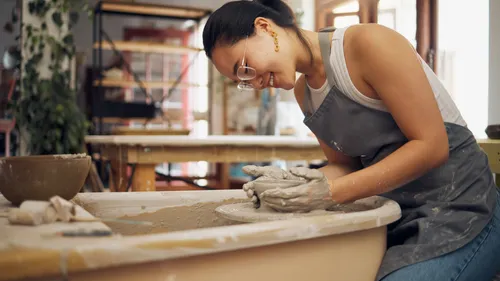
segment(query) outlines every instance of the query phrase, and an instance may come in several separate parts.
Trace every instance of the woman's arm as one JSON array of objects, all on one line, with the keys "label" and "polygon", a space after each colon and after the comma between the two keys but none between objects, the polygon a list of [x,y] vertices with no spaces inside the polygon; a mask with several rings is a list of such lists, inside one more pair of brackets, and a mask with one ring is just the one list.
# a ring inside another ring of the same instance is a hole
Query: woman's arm
[{"label": "woman's arm", "polygon": [[393,190],[413,180],[447,161],[449,151],[447,135],[441,115],[432,90],[415,51],[410,44],[404,37],[388,28],[377,25],[364,25],[353,30],[351,36],[352,40],[350,45],[357,62],[361,64],[360,72],[363,79],[376,93],[386,106],[401,130],[409,140],[406,144],[379,162],[369,167],[332,180],[330,184],[333,200],[339,203],[350,202],[358,199],[383,193]]}]

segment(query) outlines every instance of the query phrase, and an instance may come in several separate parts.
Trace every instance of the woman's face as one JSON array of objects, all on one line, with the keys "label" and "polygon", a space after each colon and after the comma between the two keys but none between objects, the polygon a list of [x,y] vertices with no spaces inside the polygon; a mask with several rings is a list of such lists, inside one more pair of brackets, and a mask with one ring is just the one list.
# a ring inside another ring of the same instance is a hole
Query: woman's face
[{"label": "woman's face", "polygon": [[[293,88],[295,84],[295,75],[296,69],[292,43],[288,34],[285,30],[274,24],[268,19],[258,17],[255,21],[255,34],[250,37],[241,40],[233,45],[217,45],[213,50],[212,57],[212,61],[219,72],[223,75],[233,80],[238,82],[242,81],[237,74],[239,69],[242,65],[250,68],[250,72],[240,68],[240,73],[247,74],[255,74],[251,80],[244,81],[251,84],[255,89],[261,89],[270,87],[281,88],[289,90]],[[277,35],[277,43],[279,47],[278,51],[275,50],[276,45],[273,35],[273,30]]]}]

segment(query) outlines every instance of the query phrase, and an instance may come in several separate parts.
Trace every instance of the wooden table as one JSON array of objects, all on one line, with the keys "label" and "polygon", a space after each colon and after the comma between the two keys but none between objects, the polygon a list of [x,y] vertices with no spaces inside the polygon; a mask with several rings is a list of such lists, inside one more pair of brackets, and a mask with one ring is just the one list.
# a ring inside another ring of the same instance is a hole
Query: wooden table
[{"label": "wooden table", "polygon": [[500,140],[490,139],[478,139],[477,141],[485,153],[487,154],[490,167],[492,171],[495,175],[496,180],[496,184],[500,187]]},{"label": "wooden table", "polygon": [[[150,136],[134,136],[130,135],[120,136],[86,136],[86,142],[90,144],[99,145],[102,158],[111,162],[113,188],[110,190],[119,191],[126,191],[128,186],[127,169],[128,164],[135,165],[131,185],[133,191],[155,191],[156,165],[167,162],[175,163],[197,161],[205,161],[215,163],[253,162],[261,162],[277,160],[291,161],[296,160],[304,160],[308,161],[326,159],[316,139],[311,137],[301,138],[290,136],[227,136],[223,135],[203,137],[183,136],[160,136],[156,135]],[[218,174],[218,179],[221,183],[221,188],[229,188],[229,166],[225,164]]]},{"label": "wooden table", "polygon": [[[128,183],[126,169],[128,164],[136,165],[131,185],[133,191],[155,191],[155,166],[161,163],[172,162],[206,161],[215,163],[260,162],[279,160],[291,161],[296,160],[304,160],[308,161],[322,159],[326,159],[316,139],[312,138],[299,138],[291,136],[212,136],[204,137],[180,136],[135,136],[128,135],[124,136],[86,136],[87,143],[100,145],[103,158],[111,161],[113,182],[115,187],[111,190],[122,191],[126,190]],[[500,185],[500,140],[484,139],[477,139],[478,143],[488,156],[490,166],[496,177],[496,182]],[[229,165],[223,165],[217,176],[222,188],[229,188]]]}]

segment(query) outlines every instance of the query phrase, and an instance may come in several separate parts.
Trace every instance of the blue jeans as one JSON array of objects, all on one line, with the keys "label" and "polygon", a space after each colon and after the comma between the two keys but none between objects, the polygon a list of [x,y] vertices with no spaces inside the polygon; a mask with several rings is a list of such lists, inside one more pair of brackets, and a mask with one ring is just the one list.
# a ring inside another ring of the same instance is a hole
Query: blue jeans
[{"label": "blue jeans", "polygon": [[467,281],[471,280],[476,281],[492,281],[496,273],[500,271],[500,195],[497,190],[497,202],[493,218],[480,234],[473,240],[461,248],[448,254],[429,260],[418,263],[399,269],[383,278],[383,281]]}]

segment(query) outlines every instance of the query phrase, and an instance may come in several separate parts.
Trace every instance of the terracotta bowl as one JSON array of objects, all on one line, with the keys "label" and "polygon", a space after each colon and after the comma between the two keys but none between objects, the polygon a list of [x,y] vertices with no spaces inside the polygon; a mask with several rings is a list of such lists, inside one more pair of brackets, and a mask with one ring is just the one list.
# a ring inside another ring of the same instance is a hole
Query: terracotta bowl
[{"label": "terracotta bowl", "polygon": [[47,200],[51,197],[57,195],[67,200],[72,199],[81,189],[89,172],[91,163],[91,157],[84,154],[79,154],[71,155],[47,155],[27,156],[0,158],[0,191],[6,199],[15,205],[19,205],[25,200]]}]

